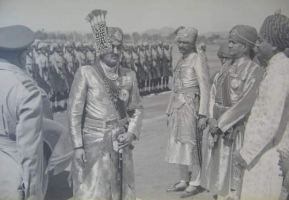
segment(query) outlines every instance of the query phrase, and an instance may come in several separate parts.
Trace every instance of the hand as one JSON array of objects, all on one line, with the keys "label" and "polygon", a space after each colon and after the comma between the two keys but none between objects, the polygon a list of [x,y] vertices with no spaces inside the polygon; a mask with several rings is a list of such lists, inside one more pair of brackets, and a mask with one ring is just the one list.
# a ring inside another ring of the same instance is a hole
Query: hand
[{"label": "hand", "polygon": [[198,125],[198,129],[203,130],[205,129],[207,124],[206,123],[207,119],[206,121],[206,118],[201,118],[200,120],[199,118]]},{"label": "hand", "polygon": [[282,175],[285,176],[286,176],[287,172],[288,174],[289,168],[289,158],[287,157],[283,158],[285,157],[281,158],[278,164],[279,165],[282,172]]},{"label": "hand", "polygon": [[84,168],[87,161],[86,158],[84,149],[80,148],[79,149],[75,149],[75,158],[80,166],[83,168]]},{"label": "hand", "polygon": [[216,133],[218,130],[218,125],[216,119],[212,118],[211,117],[208,121],[208,122],[210,129],[211,134],[212,133]]},{"label": "hand", "polygon": [[246,167],[247,165],[245,161],[242,157],[239,151],[235,151],[234,153],[233,151],[232,157],[233,161],[237,162],[238,163],[243,167]]},{"label": "hand", "polygon": [[131,142],[135,139],[135,135],[134,134],[130,132],[126,132],[126,133],[119,135],[117,141],[118,139],[119,144],[118,145],[120,149],[124,148],[131,144],[133,143]]}]

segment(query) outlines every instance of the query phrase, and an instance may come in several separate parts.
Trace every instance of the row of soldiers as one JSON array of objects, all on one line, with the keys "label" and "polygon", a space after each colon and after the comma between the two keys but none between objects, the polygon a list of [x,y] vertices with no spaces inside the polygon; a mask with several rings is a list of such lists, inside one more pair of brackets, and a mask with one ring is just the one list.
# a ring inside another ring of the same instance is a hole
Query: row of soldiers
[{"label": "row of soldiers", "polygon": [[169,77],[172,76],[172,48],[168,43],[159,42],[151,44],[144,42],[145,43],[134,45],[136,44],[125,44],[123,53],[122,62],[122,66],[129,68],[136,72],[139,86],[140,94],[142,96],[154,93],[159,93],[165,91],[169,91],[168,82],[169,84]]},{"label": "row of soldiers", "polygon": [[49,94],[50,98],[51,106],[54,112],[67,110],[67,101],[70,87],[73,81],[74,75],[79,67],[87,64],[92,65],[95,63],[96,58],[95,54],[95,50],[92,44],[73,43],[68,41],[64,44],[57,43],[53,44],[43,43],[39,43],[33,44],[27,53],[26,62],[26,69],[28,74],[34,79],[37,84]]},{"label": "row of soldiers", "polygon": [[[93,44],[83,44],[79,42],[75,44],[68,41],[65,44],[57,43],[52,44],[40,42],[33,44],[29,49],[27,53],[26,64],[27,73],[34,79],[36,83],[50,95],[51,106],[54,112],[67,110],[67,101],[69,92],[75,73],[80,66],[87,65],[94,65],[97,59],[94,46]],[[123,67],[131,69],[136,72],[141,96],[153,93],[157,93],[169,90],[168,84],[169,82],[169,78],[172,74],[171,65],[172,67],[172,48],[169,44],[160,42],[149,45],[147,42],[140,44],[125,44],[124,46],[121,64]]]}]

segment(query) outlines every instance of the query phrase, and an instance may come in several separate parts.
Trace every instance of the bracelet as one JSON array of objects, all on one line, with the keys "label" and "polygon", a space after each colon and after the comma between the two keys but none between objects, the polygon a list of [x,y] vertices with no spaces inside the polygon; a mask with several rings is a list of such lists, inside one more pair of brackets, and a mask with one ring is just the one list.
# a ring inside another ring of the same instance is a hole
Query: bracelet
[{"label": "bracelet", "polygon": [[203,118],[207,118],[206,117],[205,115],[200,115],[199,113],[199,119]]}]

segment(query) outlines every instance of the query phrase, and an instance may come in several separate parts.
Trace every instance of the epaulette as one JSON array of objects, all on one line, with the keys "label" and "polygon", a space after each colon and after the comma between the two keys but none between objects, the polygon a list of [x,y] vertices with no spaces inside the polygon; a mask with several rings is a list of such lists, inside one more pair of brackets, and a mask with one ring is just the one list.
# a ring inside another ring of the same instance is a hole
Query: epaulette
[{"label": "epaulette", "polygon": [[30,92],[34,90],[38,90],[38,89],[34,82],[30,79],[26,77],[24,76],[26,75],[16,72],[14,74],[16,77],[22,84],[27,90],[29,92]]}]

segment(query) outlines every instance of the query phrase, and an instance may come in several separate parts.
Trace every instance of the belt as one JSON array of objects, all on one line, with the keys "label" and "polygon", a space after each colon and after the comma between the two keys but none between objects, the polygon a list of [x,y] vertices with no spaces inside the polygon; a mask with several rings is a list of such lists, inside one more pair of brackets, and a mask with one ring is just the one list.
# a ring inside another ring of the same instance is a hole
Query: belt
[{"label": "belt", "polygon": [[119,127],[124,126],[126,125],[128,121],[127,117],[126,117],[122,119],[115,118],[106,120],[93,119],[86,117],[85,120],[85,125],[86,125],[98,128],[109,129],[113,129]]},{"label": "belt", "polygon": [[190,92],[199,93],[200,91],[199,87],[195,87],[183,88],[179,88],[175,87],[174,89],[174,93],[185,93]]}]

